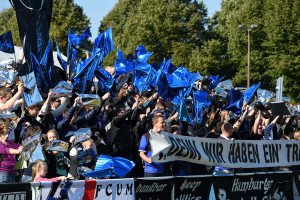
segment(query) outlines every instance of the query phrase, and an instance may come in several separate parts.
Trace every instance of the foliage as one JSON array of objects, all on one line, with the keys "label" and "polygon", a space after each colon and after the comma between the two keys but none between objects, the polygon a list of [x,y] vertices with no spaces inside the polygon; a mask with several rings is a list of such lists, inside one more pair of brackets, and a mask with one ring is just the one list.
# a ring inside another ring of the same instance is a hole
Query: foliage
[{"label": "foliage", "polygon": [[183,65],[187,66],[191,57],[193,48],[204,45],[206,33],[205,26],[207,22],[207,10],[202,2],[182,0],[155,0],[151,1],[145,0],[138,0],[132,1],[124,0],[120,0],[108,15],[104,17],[99,30],[103,31],[109,27],[113,27],[115,46],[122,50],[126,54],[133,53],[136,47],[141,44],[145,46],[147,50],[154,52],[150,62],[161,62],[164,57],[168,58],[172,57],[175,65]]},{"label": "foliage", "polygon": [[21,44],[20,38],[19,35],[18,26],[15,12],[14,12],[13,8],[8,8],[10,9],[4,9],[0,14],[0,34],[2,34],[5,32],[10,31],[12,32],[14,44],[20,46]]},{"label": "foliage", "polygon": [[217,19],[218,23],[218,29],[223,37],[227,37],[227,51],[230,62],[237,71],[236,75],[232,78],[236,85],[245,85],[246,81],[247,55],[247,30],[239,30],[238,26],[243,23],[248,28],[252,24],[257,24],[259,28],[251,31],[251,83],[261,82],[263,87],[275,91],[276,79],[281,76],[284,76],[284,93],[298,102],[300,99],[300,86],[298,78],[300,74],[299,52],[300,48],[299,44],[300,28],[299,3],[295,0],[268,0],[264,1],[254,0],[231,0],[229,1],[223,1],[221,10]]},{"label": "foliage", "polygon": [[[82,33],[85,29],[85,28],[89,26],[90,22],[89,18],[83,13],[83,8],[75,4],[73,0],[53,0],[53,10],[50,28],[50,38],[57,41],[59,45],[61,52],[66,53],[68,39],[68,30],[71,29],[76,32]],[[3,10],[0,14],[0,33],[2,33],[11,30],[13,35],[14,44],[20,46],[22,44],[20,40],[19,35],[17,21],[13,8]]]}]

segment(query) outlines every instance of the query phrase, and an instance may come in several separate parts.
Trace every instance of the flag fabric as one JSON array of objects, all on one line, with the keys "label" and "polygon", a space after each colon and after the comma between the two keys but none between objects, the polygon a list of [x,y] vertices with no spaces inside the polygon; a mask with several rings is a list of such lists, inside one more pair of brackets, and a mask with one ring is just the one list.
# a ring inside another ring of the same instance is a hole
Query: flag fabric
[{"label": "flag fabric", "polygon": [[110,28],[108,29],[102,33],[95,39],[94,44],[95,42],[94,48],[98,48],[102,49],[103,53],[103,57],[105,57],[114,49],[114,45],[113,38],[112,28]]},{"label": "flag fabric", "polygon": [[131,60],[126,60],[124,57],[124,56],[123,52],[118,49],[117,48],[116,59],[114,65],[117,77],[119,75],[125,74],[123,73],[128,73],[134,70],[134,62]]},{"label": "flag fabric", "polygon": [[40,62],[40,66],[41,65],[45,67],[49,66],[49,64],[52,64],[53,66],[53,53],[52,42],[50,39],[46,48],[43,56]]},{"label": "flag fabric", "polygon": [[192,121],[187,109],[186,105],[186,101],[184,97],[183,96],[183,92],[180,92],[180,101],[178,111],[178,118],[180,121],[184,121],[190,124],[192,124]]},{"label": "flag fabric", "polygon": [[213,76],[214,75],[210,75],[210,83],[209,88],[212,89],[216,88],[220,81],[221,81],[226,77],[224,76],[220,78],[219,79],[219,75]]},{"label": "flag fabric", "polygon": [[200,124],[202,121],[203,117],[202,112],[204,108],[208,107],[211,103],[211,102],[207,100],[208,94],[209,93],[202,91],[198,90],[193,92],[193,103],[194,111],[193,109],[194,116],[194,120],[193,120],[196,124]]},{"label": "flag fabric", "polygon": [[32,72],[28,74],[23,76],[20,76],[20,80],[24,83],[24,85],[28,90],[28,92],[23,92],[23,96],[25,100],[26,105],[29,106],[37,104],[41,102],[43,102],[43,98],[41,96],[37,87],[36,81],[35,77],[34,72]]},{"label": "flag fabric", "polygon": [[241,114],[242,109],[243,105],[244,98],[242,96],[240,99],[231,104],[224,109],[227,110],[231,111],[236,114],[238,115]]},{"label": "flag fabric", "polygon": [[68,40],[69,44],[76,46],[78,46],[86,39],[90,37],[91,37],[90,27],[86,28],[84,32],[80,35],[73,34],[75,33],[70,29],[69,28],[68,35]]},{"label": "flag fabric", "polygon": [[88,177],[100,178],[117,177],[123,177],[130,172],[135,165],[133,162],[121,157],[113,157],[106,155],[100,155],[98,158],[94,171],[84,173],[83,176]]},{"label": "flag fabric", "polygon": [[30,61],[31,67],[34,72],[35,76],[36,77],[38,86],[41,87],[42,87],[44,84],[45,88],[49,89],[49,85],[50,83],[48,75],[49,75],[48,73],[44,73],[45,70],[41,67],[36,57],[31,52],[30,54]]},{"label": "flag fabric", "polygon": [[245,100],[247,104],[249,104],[252,98],[255,94],[258,89],[260,88],[261,84],[262,83],[257,83],[259,84],[255,84],[253,85],[244,92],[244,100]]},{"label": "flag fabric", "polygon": [[102,91],[107,92],[111,89],[114,83],[114,79],[110,73],[102,68],[99,67],[95,72],[95,75],[98,80],[98,82],[101,87]]},{"label": "flag fabric", "polygon": [[159,68],[156,72],[156,75],[153,80],[151,84],[152,86],[156,87],[160,81],[162,77],[166,75],[167,73],[168,75],[168,71],[171,64],[172,59],[170,57],[170,59],[166,61],[166,58],[161,64],[160,62],[160,66]]},{"label": "flag fabric", "polygon": [[0,51],[2,51],[6,53],[14,53],[14,47],[12,35],[11,31],[9,31],[1,35],[0,36]]},{"label": "flag fabric", "polygon": [[152,55],[154,53],[150,52],[147,52],[147,51],[144,46],[140,45],[136,48],[135,53],[137,61],[137,62],[142,63],[146,62]]},{"label": "flag fabric", "polygon": [[60,64],[64,70],[66,72],[67,72],[68,62],[63,59],[61,54],[60,51],[57,41],[56,43],[56,48],[57,54],[57,58]]},{"label": "flag fabric", "polygon": [[238,90],[231,89],[230,91],[229,100],[229,105],[233,104],[235,102],[241,98],[243,97],[243,93]]},{"label": "flag fabric", "polygon": [[156,72],[150,64],[146,63],[141,63],[137,65],[134,72],[134,80],[133,85],[141,92],[142,92],[150,88],[151,83],[155,77],[156,76]]}]

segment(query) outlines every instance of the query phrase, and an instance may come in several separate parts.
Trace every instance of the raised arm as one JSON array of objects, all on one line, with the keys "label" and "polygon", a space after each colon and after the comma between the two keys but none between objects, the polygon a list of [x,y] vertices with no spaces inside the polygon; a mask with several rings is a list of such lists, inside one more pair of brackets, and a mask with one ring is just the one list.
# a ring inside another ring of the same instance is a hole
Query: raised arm
[{"label": "raised arm", "polygon": [[13,107],[15,103],[20,97],[24,91],[24,86],[23,84],[19,84],[18,86],[18,90],[16,94],[4,104],[5,105],[0,106],[0,112],[7,110]]}]

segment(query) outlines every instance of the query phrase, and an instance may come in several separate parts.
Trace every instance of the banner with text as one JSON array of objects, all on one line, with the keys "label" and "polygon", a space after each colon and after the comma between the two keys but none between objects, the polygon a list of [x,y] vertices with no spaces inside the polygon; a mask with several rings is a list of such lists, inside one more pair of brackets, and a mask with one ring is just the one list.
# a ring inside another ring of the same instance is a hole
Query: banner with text
[{"label": "banner with text", "polygon": [[128,179],[113,179],[97,180],[96,183],[95,195],[94,199],[97,200],[119,200],[117,199],[124,200],[134,200],[134,193],[135,195],[134,188],[134,179]]},{"label": "banner with text", "polygon": [[35,200],[39,200],[60,199],[64,199],[81,200],[83,199],[83,195],[85,190],[85,181],[71,181],[63,182],[65,181],[60,181],[58,182],[35,182],[31,183],[32,187],[32,199]]},{"label": "banner with text", "polygon": [[222,166],[232,168],[249,168],[272,167],[285,166],[300,165],[300,142],[296,140],[236,140],[214,139],[184,136],[176,135],[161,131],[159,134],[151,134],[149,140],[151,145],[153,162],[166,162],[180,160],[195,163],[213,166]]},{"label": "banner with text", "polygon": [[254,200],[285,199],[292,199],[292,180],[293,173],[278,173],[276,174],[259,174],[244,176],[232,176],[218,177],[214,179],[214,187],[215,199],[226,200]]},{"label": "banner with text", "polygon": [[127,200],[134,200],[134,179],[105,179],[103,180],[71,181],[63,182],[65,181],[53,182],[38,182],[31,183],[32,189],[32,199],[35,200],[65,199],[79,200],[86,199],[95,200],[99,199],[104,200],[118,199]]},{"label": "banner with text", "polygon": [[136,179],[135,184],[135,190],[136,200],[150,200],[154,199],[159,200],[171,200],[172,198],[172,190],[174,182],[174,178],[169,178],[163,177],[161,178],[140,178]]},{"label": "banner with text", "polygon": [[8,200],[12,199],[13,200],[17,199],[20,200],[24,200],[31,199],[31,184],[29,183],[20,183],[18,184],[0,184],[1,185],[0,190],[0,199],[3,200]]},{"label": "banner with text", "polygon": [[176,177],[175,182],[175,186],[174,199],[177,200],[183,200],[187,199],[196,200],[205,199],[209,199],[209,196],[213,177],[211,176],[200,176],[196,177]]}]

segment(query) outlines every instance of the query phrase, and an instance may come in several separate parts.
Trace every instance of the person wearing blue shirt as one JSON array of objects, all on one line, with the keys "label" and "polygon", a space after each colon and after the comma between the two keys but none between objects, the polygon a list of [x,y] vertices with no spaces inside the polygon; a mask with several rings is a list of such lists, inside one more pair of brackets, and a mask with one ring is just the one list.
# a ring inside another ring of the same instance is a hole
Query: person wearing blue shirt
[{"label": "person wearing blue shirt", "polygon": [[149,130],[150,131],[143,135],[140,141],[139,151],[140,153],[139,154],[141,158],[144,162],[145,163],[144,172],[144,177],[155,177],[162,176],[163,174],[163,167],[164,167],[163,163],[160,163],[152,162],[152,151],[150,145],[149,138],[150,138],[152,134],[160,134],[160,130],[161,131],[165,130],[165,122],[164,117],[161,113],[157,113],[156,115],[155,113],[152,119],[153,124],[153,128]]},{"label": "person wearing blue shirt", "polygon": [[[231,124],[227,122],[225,122],[221,127],[221,134],[219,138],[219,139],[232,140],[233,140],[232,136],[233,130],[233,128]],[[215,176],[229,176],[234,175],[234,169],[230,168],[228,168],[220,166],[216,166],[214,171],[213,174]]]}]

